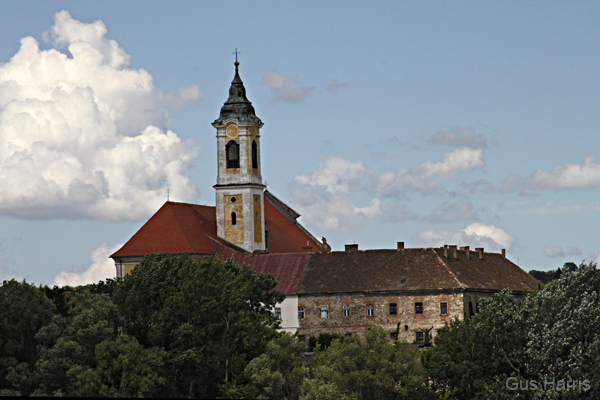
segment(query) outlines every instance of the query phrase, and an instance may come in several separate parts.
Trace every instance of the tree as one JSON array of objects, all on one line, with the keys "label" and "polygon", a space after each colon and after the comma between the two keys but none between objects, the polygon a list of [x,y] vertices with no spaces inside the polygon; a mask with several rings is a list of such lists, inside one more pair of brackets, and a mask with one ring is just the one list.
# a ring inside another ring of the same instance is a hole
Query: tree
[{"label": "tree", "polygon": [[250,393],[253,398],[262,399],[268,399],[295,400],[299,398],[303,381],[308,374],[301,362],[301,353],[306,352],[306,345],[295,337],[285,332],[267,344],[265,352],[251,361],[247,366],[244,371],[250,382],[249,386],[253,389]]},{"label": "tree", "polygon": [[273,290],[277,281],[270,275],[258,275],[245,266],[238,267],[231,260],[224,262],[216,257],[205,257],[198,262],[187,256],[172,256],[164,254],[154,254],[146,257],[131,273],[125,277],[115,293],[115,299],[125,319],[126,333],[133,336],[145,347],[162,347],[168,352],[168,362],[176,373],[171,377],[169,396],[216,397],[220,392],[220,387],[240,377],[248,362],[262,353],[270,339],[276,336],[277,317],[270,311],[277,302],[283,301],[283,294]]},{"label": "tree", "polygon": [[109,297],[105,295],[87,293],[83,293],[72,297],[67,317],[57,314],[49,324],[40,329],[35,338],[39,345],[39,357],[35,366],[35,373],[37,381],[37,390],[32,394],[39,395],[50,395],[73,394],[78,375],[89,368],[94,368],[96,364],[95,347],[104,340],[116,338],[120,321],[117,308]]},{"label": "tree", "polygon": [[56,311],[54,305],[44,294],[42,290],[24,281],[22,283],[14,280],[4,281],[0,289],[0,389],[16,391],[7,393],[29,395],[32,389],[31,375],[30,371],[36,362],[37,354],[35,336],[39,329],[48,324]]},{"label": "tree", "polygon": [[133,336],[121,335],[113,339],[107,339],[96,346],[96,354],[97,364],[95,368],[89,368],[77,376],[77,381],[74,392],[75,396],[131,397],[164,397],[167,393],[169,373],[166,369],[166,362],[168,355],[164,349],[155,347],[144,349]]},{"label": "tree", "polygon": [[372,326],[367,329],[365,340],[361,341],[358,337],[348,337],[334,340],[327,349],[319,352],[313,360],[310,377],[304,381],[302,399],[307,400],[326,398],[359,399],[399,399],[403,398],[422,399],[429,398],[430,394],[421,362],[418,348],[412,346],[405,342],[390,343],[387,332],[382,327]]}]

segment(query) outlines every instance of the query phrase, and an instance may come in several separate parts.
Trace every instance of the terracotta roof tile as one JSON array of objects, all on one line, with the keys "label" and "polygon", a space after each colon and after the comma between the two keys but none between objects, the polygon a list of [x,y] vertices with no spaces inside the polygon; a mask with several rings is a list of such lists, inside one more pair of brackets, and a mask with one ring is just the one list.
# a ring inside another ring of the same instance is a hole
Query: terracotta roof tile
[{"label": "terracotta roof tile", "polygon": [[[214,250],[208,240],[209,236],[224,244],[228,243],[216,236],[216,208],[212,206],[204,206],[186,203],[166,202],[121,249],[110,256],[114,257],[142,256],[156,252],[163,252],[169,254],[214,254]],[[265,198],[265,222],[266,228],[269,232],[269,253],[300,253],[307,241],[316,253],[322,251],[319,244],[296,222],[290,218],[288,214],[284,214],[269,201]]]}]

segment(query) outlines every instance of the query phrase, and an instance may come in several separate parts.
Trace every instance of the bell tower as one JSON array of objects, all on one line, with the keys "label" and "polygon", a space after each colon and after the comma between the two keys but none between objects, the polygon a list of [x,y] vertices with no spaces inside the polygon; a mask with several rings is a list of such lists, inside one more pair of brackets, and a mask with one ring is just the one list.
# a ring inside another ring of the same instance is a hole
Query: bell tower
[{"label": "bell tower", "polygon": [[216,207],[217,235],[222,238],[250,252],[265,250],[264,196],[264,186],[262,182],[260,156],[260,133],[263,123],[255,114],[255,110],[246,96],[246,91],[238,71],[239,64],[236,53],[235,74],[229,90],[229,97],[221,108],[219,117],[212,124],[217,130],[217,148],[218,170],[217,184],[213,186],[216,191]]}]

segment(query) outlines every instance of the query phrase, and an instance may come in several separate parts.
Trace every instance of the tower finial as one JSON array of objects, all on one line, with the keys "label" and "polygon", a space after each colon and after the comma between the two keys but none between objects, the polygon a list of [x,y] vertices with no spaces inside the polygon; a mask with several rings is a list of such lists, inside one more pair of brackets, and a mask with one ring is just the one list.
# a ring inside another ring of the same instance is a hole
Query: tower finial
[{"label": "tower finial", "polygon": [[[234,64],[235,66],[236,71],[238,71],[239,62],[238,61],[238,54],[237,48],[236,48],[234,53],[231,54],[235,54],[236,58],[236,60]],[[240,52],[238,53],[240,54],[242,53]]]}]

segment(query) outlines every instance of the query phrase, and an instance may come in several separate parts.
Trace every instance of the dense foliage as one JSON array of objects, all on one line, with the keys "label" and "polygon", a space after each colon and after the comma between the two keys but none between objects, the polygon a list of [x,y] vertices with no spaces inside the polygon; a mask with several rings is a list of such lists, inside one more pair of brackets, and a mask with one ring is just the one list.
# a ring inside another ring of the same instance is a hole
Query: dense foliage
[{"label": "dense foliage", "polygon": [[112,280],[78,288],[37,288],[25,282],[8,281],[0,289],[0,394],[97,396],[216,397],[226,391],[227,386],[239,378],[250,361],[263,354],[269,341],[277,336],[278,319],[270,310],[285,297],[273,289],[277,283],[271,275],[258,275],[248,269],[211,257],[196,261],[189,257],[155,254],[147,257],[123,280]]},{"label": "dense foliage", "polygon": [[285,296],[274,290],[276,279],[211,257],[196,261],[186,256],[149,255],[128,277],[76,288],[39,288],[26,282],[6,281],[0,287],[0,395],[245,398],[301,400],[324,399],[600,399],[600,273],[594,264],[564,267],[559,276],[517,300],[510,291],[503,291],[481,301],[478,313],[467,320],[453,320],[437,331],[433,346],[425,351],[405,342],[390,342],[389,333],[376,326],[368,327],[364,338],[331,334],[309,339],[310,348],[293,335],[277,332],[278,319],[270,310]]},{"label": "dense foliage", "polygon": [[438,331],[434,347],[426,352],[424,358],[434,389],[446,396],[459,399],[501,399],[508,398],[541,399],[595,399],[600,397],[600,351],[600,272],[593,263],[570,271],[563,272],[559,279],[553,281],[534,293],[527,294],[519,304],[508,290],[499,293],[481,303],[480,313],[465,321],[455,321]]}]

